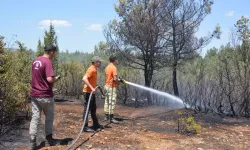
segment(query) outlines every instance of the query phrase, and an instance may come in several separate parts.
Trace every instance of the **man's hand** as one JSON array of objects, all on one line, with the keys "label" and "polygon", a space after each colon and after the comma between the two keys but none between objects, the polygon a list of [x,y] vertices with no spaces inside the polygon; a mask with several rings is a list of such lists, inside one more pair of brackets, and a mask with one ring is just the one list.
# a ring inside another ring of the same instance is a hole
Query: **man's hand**
[{"label": "man's hand", "polygon": [[56,76],[55,78],[57,81],[60,80],[61,76],[60,78],[60,75]]},{"label": "man's hand", "polygon": [[47,81],[50,83],[54,83],[58,81],[60,78],[60,76],[55,76],[57,77],[47,77]]},{"label": "man's hand", "polygon": [[95,88],[91,87],[92,92],[95,93]]},{"label": "man's hand", "polygon": [[118,82],[123,83],[125,83],[124,79],[121,78],[123,77],[118,77]]}]

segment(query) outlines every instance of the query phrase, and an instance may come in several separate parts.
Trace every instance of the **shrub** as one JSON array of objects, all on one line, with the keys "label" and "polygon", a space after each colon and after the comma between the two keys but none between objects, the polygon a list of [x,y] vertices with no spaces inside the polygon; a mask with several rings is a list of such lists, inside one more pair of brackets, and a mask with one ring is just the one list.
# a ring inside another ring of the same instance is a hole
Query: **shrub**
[{"label": "shrub", "polygon": [[192,134],[196,134],[200,133],[201,127],[200,125],[196,123],[194,117],[188,116],[186,117],[182,117],[178,118],[178,132],[181,133]]}]

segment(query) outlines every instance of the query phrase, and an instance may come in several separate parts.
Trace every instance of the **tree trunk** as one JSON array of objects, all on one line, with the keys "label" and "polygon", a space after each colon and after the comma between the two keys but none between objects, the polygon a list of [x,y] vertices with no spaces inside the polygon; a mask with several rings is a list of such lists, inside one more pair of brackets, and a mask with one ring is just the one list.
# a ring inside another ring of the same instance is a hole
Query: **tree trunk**
[{"label": "tree trunk", "polygon": [[177,81],[177,69],[178,55],[176,45],[176,33],[175,24],[175,20],[173,19],[172,27],[173,31],[173,39],[172,43],[173,47],[173,58],[174,56],[173,63],[173,73],[172,77],[173,81],[173,86],[174,94],[175,96],[179,96]]},{"label": "tree trunk", "polygon": [[126,87],[126,84],[124,89],[125,91],[124,98],[125,96],[124,101],[125,102],[123,102],[125,105],[128,97],[127,85]]},{"label": "tree trunk", "polygon": [[173,77],[172,75],[173,83],[174,95],[177,96],[179,96],[179,94],[177,82],[177,64],[176,62],[173,66]]},{"label": "tree trunk", "polygon": [[[147,67],[146,65],[144,73],[145,81],[145,86],[150,88],[152,76],[151,73],[150,75]],[[152,105],[152,101],[150,92],[144,91],[145,94],[147,98],[148,104],[148,105]]]},{"label": "tree trunk", "polygon": [[[146,91],[144,91],[146,94],[147,99],[148,103],[148,105],[152,105],[151,93]],[[150,87],[150,82],[148,80],[146,84],[145,83],[146,87]]]}]

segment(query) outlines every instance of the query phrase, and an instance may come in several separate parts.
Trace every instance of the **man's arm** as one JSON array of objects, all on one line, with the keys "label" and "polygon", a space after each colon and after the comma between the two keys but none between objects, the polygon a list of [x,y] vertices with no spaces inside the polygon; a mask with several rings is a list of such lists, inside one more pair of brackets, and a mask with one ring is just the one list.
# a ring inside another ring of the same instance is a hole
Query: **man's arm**
[{"label": "man's arm", "polygon": [[91,88],[92,91],[95,92],[95,90],[89,82],[88,77],[85,75],[82,80],[83,80],[84,83]]},{"label": "man's arm", "polygon": [[47,77],[47,80],[48,82],[53,84],[53,83],[57,82],[60,78],[60,76],[56,76],[58,77]]},{"label": "man's arm", "polygon": [[45,67],[46,78],[48,82],[52,84],[56,82],[60,79],[60,76],[58,76],[54,77],[54,74],[53,65],[51,61],[47,61],[49,62],[45,63],[46,66]]},{"label": "man's arm", "polygon": [[114,82],[119,83],[118,76],[117,68],[115,66],[113,69],[113,80]]},{"label": "man's arm", "polygon": [[114,75],[113,77],[113,81],[117,83],[119,83],[118,80],[118,79],[117,75]]}]

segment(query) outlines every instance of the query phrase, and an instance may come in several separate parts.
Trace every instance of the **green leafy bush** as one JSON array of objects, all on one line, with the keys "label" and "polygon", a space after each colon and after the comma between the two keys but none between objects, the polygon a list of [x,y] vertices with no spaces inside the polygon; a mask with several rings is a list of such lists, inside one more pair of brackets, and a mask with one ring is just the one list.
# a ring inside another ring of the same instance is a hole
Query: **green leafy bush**
[{"label": "green leafy bush", "polygon": [[23,111],[27,109],[26,105],[27,101],[26,100],[29,94],[30,85],[31,77],[30,70],[31,72],[32,52],[25,47],[22,43],[18,42],[17,43],[19,47],[19,48],[15,50],[3,50],[1,56],[2,60],[4,60],[1,65],[0,82],[1,85],[0,96],[3,102],[3,106],[4,106],[3,110],[8,117],[11,118],[15,116],[17,112]]},{"label": "green leafy bush", "polygon": [[200,133],[201,129],[201,126],[195,122],[195,121],[194,117],[188,116],[186,117],[182,117],[178,118],[178,132],[181,133],[192,134],[196,134]]}]

